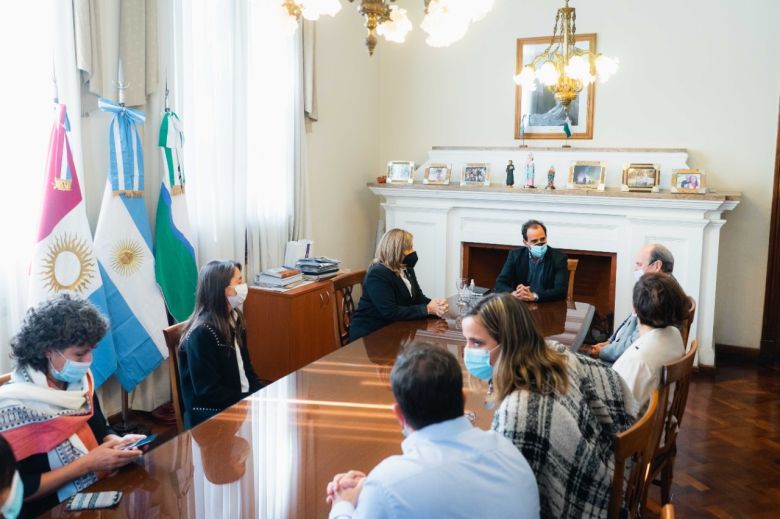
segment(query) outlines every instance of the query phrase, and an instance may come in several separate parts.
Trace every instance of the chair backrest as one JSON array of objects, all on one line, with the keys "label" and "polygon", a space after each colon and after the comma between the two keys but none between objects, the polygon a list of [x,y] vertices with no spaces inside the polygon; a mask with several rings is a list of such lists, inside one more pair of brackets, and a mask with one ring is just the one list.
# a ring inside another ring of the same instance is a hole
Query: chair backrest
[{"label": "chair backrest", "polygon": [[169,353],[169,374],[171,389],[172,404],[174,408],[178,432],[184,431],[183,418],[183,407],[180,394],[180,379],[178,363],[178,348],[182,334],[187,323],[182,322],[164,329],[163,332]]},{"label": "chair backrest", "polygon": [[[661,431],[663,422],[659,400],[666,398],[668,394],[662,389],[656,389],[652,395],[645,414],[635,422],[632,427],[616,435],[615,440],[615,459],[609,506],[608,517],[618,519],[621,515],[621,509],[624,503],[630,518],[639,517],[644,506],[644,500],[646,496],[646,487],[649,483],[647,477],[652,454]],[[629,467],[628,475],[626,471],[627,462]]]},{"label": "chair backrest", "polygon": [[696,308],[696,302],[693,298],[689,296],[688,298],[690,303],[688,314],[682,322],[680,328],[684,346],[687,347],[688,343],[689,335],[691,326],[694,321]]},{"label": "chair backrest", "polygon": [[5,374],[0,374],[0,387],[11,380],[11,374],[10,372]]},{"label": "chair backrest", "polygon": [[653,455],[654,459],[665,456],[672,450],[676,448],[676,441],[686,406],[693,364],[698,347],[698,342],[694,340],[688,353],[678,360],[662,368],[661,381],[662,386],[667,388],[667,393],[672,395],[670,402],[668,398],[660,403],[664,415],[663,432],[659,440],[659,444]]},{"label": "chair backrest", "polygon": [[661,512],[661,519],[675,519],[676,516],[674,506],[671,504],[667,504],[662,507]]},{"label": "chair backrest", "polygon": [[573,298],[574,282],[576,272],[579,260],[577,259],[568,259],[567,263],[568,275],[568,283],[567,298],[567,302],[573,302]]},{"label": "chair backrest", "polygon": [[333,280],[334,290],[336,297],[336,307],[338,331],[341,345],[347,344],[349,335],[349,325],[356,308],[353,292],[354,286],[360,284],[361,286],[366,273],[364,270],[354,272],[337,276]]}]

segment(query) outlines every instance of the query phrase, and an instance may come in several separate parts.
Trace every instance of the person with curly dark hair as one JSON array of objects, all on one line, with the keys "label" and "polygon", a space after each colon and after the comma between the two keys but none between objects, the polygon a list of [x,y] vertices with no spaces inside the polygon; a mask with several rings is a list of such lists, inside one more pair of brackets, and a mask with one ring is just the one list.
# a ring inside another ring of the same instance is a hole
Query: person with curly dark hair
[{"label": "person with curly dark hair", "polygon": [[21,517],[36,516],[95,482],[100,474],[110,473],[141,455],[141,450],[121,448],[144,436],[128,435],[121,438],[111,433],[94,392],[94,383],[90,369],[93,349],[108,330],[108,323],[96,307],[86,300],[64,294],[29,310],[19,332],[11,341],[12,355],[15,365],[10,382],[0,387],[0,431],[10,445],[18,464],[25,500]]}]

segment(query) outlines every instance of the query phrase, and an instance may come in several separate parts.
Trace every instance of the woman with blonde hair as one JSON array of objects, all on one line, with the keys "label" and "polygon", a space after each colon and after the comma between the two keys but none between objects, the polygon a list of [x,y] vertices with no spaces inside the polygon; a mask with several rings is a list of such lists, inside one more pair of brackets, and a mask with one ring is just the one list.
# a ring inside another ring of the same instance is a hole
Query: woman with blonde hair
[{"label": "woman with blonde hair", "polygon": [[402,229],[393,229],[386,232],[379,242],[375,258],[369,267],[363,282],[363,293],[349,327],[349,340],[352,341],[365,336],[395,321],[423,319],[430,315],[441,317],[446,313],[448,307],[445,299],[430,299],[424,295],[415,277],[414,267],[418,259],[414,247],[412,234]]},{"label": "woman with blonde hair", "polygon": [[462,322],[463,334],[467,341],[464,356],[465,365],[471,374],[483,380],[492,380],[492,398],[498,405],[491,427],[514,443],[526,458],[535,474],[539,486],[542,517],[605,517],[608,509],[611,481],[614,468],[614,437],[633,423],[636,406],[629,389],[618,374],[597,360],[569,352],[563,345],[544,339],[526,304],[507,294],[495,294],[482,299],[468,311]]}]

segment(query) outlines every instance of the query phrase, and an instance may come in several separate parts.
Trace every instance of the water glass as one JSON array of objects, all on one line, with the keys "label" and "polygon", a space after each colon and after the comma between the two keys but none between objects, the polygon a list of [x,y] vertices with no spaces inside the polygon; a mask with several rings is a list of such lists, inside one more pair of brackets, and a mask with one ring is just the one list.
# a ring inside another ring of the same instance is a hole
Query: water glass
[{"label": "water glass", "polygon": [[465,278],[461,278],[456,280],[456,286],[458,298],[458,303],[467,302],[468,298],[469,280]]}]

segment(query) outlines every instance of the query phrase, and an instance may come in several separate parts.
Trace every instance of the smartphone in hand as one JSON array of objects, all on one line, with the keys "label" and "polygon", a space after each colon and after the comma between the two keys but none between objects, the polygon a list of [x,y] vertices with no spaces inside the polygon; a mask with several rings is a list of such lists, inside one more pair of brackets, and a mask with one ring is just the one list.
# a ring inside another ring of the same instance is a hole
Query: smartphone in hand
[{"label": "smartphone in hand", "polygon": [[125,450],[139,448],[143,446],[151,443],[157,439],[157,434],[151,434],[132,443],[119,447],[120,450]]}]

